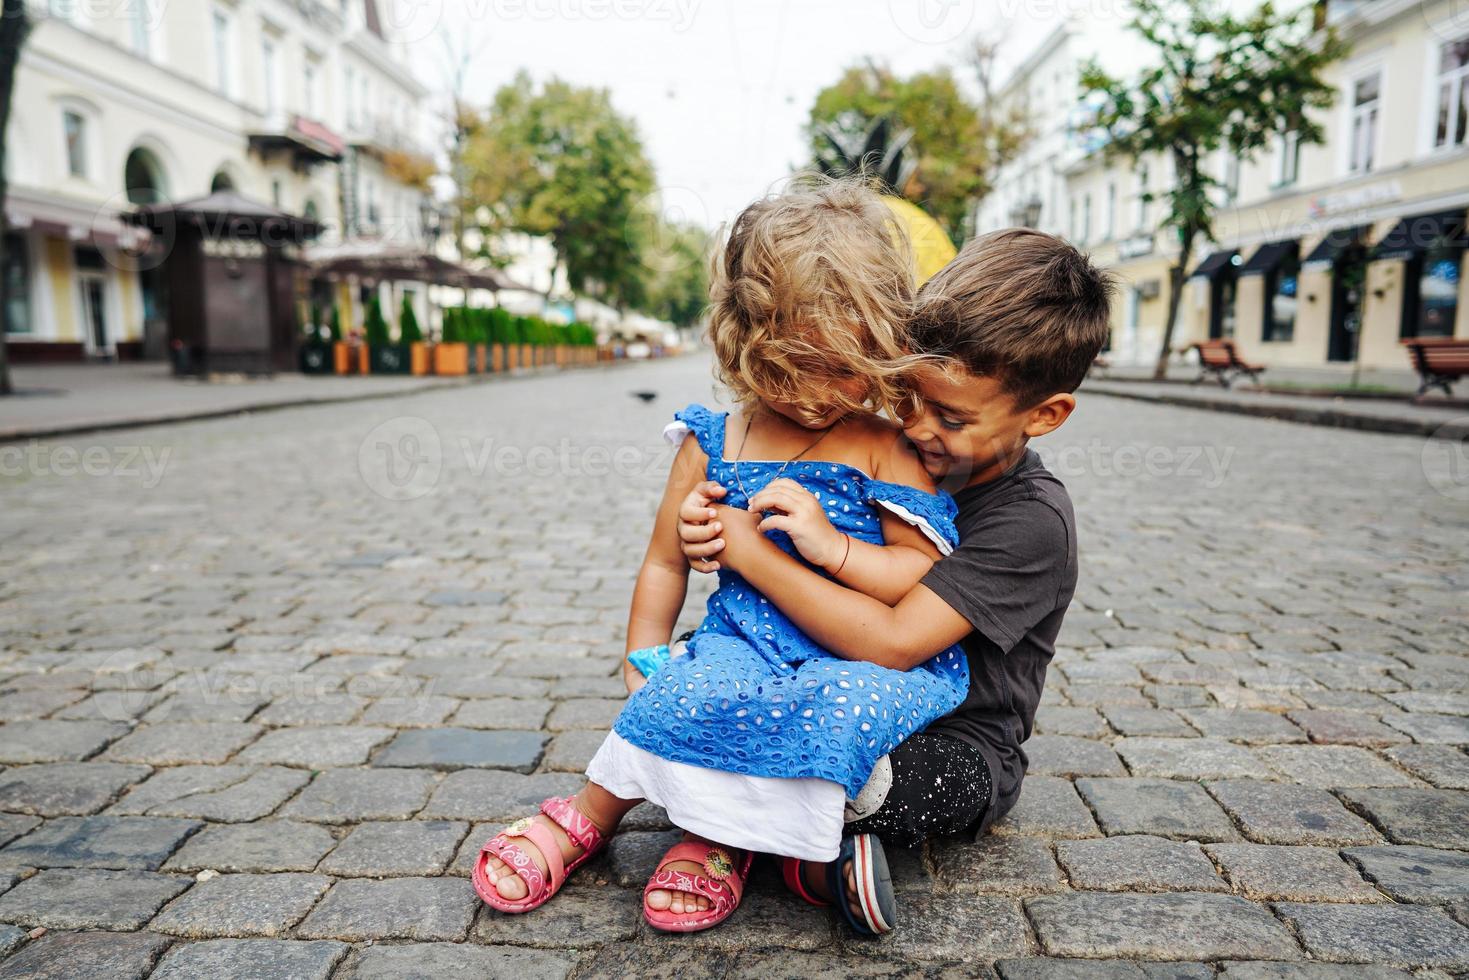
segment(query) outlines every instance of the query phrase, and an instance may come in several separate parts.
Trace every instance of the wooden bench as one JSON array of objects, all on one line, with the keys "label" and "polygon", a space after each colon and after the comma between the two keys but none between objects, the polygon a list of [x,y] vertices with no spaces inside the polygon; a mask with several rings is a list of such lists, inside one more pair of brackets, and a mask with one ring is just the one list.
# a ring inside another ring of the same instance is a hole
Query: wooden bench
[{"label": "wooden bench", "polygon": [[1193,383],[1202,382],[1211,375],[1224,387],[1228,388],[1239,375],[1248,375],[1252,381],[1258,384],[1258,375],[1266,369],[1264,365],[1247,362],[1240,358],[1235,342],[1231,339],[1220,339],[1193,343],[1187,350],[1197,350],[1202,371]]},{"label": "wooden bench", "polygon": [[1421,397],[1433,388],[1440,387],[1448,397],[1452,395],[1451,383],[1469,374],[1469,339],[1441,338],[1413,338],[1401,341],[1408,350],[1414,366],[1420,376],[1421,383],[1416,396]]}]

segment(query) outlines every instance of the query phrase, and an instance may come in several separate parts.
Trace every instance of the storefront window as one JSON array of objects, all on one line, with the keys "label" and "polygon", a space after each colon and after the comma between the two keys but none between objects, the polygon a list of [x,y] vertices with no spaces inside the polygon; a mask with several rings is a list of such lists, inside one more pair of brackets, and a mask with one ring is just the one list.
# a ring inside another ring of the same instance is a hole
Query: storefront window
[{"label": "storefront window", "polygon": [[1232,268],[1222,271],[1212,283],[1210,339],[1232,338],[1235,334],[1236,318],[1236,308],[1237,278]]},{"label": "storefront window", "polygon": [[1408,264],[1408,303],[1405,312],[1404,335],[1416,337],[1453,337],[1457,312],[1461,265],[1465,249],[1455,246],[1438,246],[1423,253]]},{"label": "storefront window", "polygon": [[6,300],[4,312],[4,329],[7,334],[29,334],[32,330],[32,320],[30,315],[28,261],[25,239],[21,235],[12,233],[5,236],[4,274],[6,289]]},{"label": "storefront window", "polygon": [[1288,342],[1292,340],[1298,307],[1298,288],[1300,269],[1299,257],[1295,254],[1284,257],[1268,279],[1267,304],[1263,336],[1265,342]]}]

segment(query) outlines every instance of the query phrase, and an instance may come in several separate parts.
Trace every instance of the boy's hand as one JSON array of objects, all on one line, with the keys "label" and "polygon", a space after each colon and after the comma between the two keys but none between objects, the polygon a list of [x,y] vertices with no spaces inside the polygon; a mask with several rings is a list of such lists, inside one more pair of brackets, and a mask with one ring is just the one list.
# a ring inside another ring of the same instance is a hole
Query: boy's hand
[{"label": "boy's hand", "polygon": [[711,504],[726,495],[726,489],[715,481],[704,481],[695,486],[680,506],[678,527],[682,550],[692,569],[701,572],[715,572],[722,566],[712,557],[724,549],[725,543],[720,537],[723,527],[716,519],[717,513]]},{"label": "boy's hand", "polygon": [[774,512],[758,524],[758,531],[782,530],[788,534],[799,552],[808,562],[829,572],[843,561],[848,545],[843,534],[835,529],[830,522],[819,497],[794,480],[783,478],[773,481],[749,499],[749,510],[754,513]]}]

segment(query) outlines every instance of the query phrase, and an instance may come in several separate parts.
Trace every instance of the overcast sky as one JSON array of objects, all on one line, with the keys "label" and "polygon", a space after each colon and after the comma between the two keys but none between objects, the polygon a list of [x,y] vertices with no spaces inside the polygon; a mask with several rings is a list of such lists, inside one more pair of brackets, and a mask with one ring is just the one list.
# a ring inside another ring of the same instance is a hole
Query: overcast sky
[{"label": "overcast sky", "polygon": [[538,79],[556,75],[575,83],[609,88],[615,107],[636,120],[662,187],[665,210],[711,227],[729,218],[804,160],[801,128],[818,90],[838,78],[842,69],[870,56],[905,74],[948,63],[966,80],[971,76],[963,61],[966,42],[977,32],[1005,32],[1011,63],[1023,57],[1060,19],[1070,0],[400,0],[397,29],[413,43],[415,70],[425,82],[444,92],[449,86],[438,22],[447,26],[456,42],[474,47],[468,95],[481,104],[522,66]]}]

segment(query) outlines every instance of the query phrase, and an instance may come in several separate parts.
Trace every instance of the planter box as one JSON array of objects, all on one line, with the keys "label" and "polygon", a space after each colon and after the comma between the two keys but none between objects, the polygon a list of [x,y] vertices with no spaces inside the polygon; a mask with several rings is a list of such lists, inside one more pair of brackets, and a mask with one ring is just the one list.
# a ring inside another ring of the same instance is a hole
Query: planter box
[{"label": "planter box", "polygon": [[414,342],[409,345],[410,349],[410,373],[417,376],[431,374],[433,367],[433,344],[426,342]]},{"label": "planter box", "polygon": [[469,369],[469,345],[462,343],[440,343],[433,347],[434,373],[439,375],[460,376],[467,374]]},{"label": "planter box", "polygon": [[490,357],[489,370],[496,373],[503,373],[506,369],[506,357],[505,344],[497,342],[489,345],[489,353]]},{"label": "planter box", "polygon": [[411,356],[410,345],[388,344],[389,345],[369,346],[369,360],[371,374],[408,374],[411,368]]},{"label": "planter box", "polygon": [[334,342],[333,347],[333,362],[335,373],[344,375],[351,374],[368,374],[368,349],[363,345],[347,342]]},{"label": "planter box", "polygon": [[474,370],[478,373],[487,373],[490,369],[488,351],[488,346],[484,344],[477,344],[473,346],[473,356]]},{"label": "planter box", "polygon": [[298,365],[301,372],[308,374],[330,374],[335,370],[333,351],[328,345],[320,343],[304,343],[298,350]]},{"label": "planter box", "polygon": [[536,365],[535,350],[531,344],[522,343],[520,353],[520,366],[523,368],[532,368]]}]

